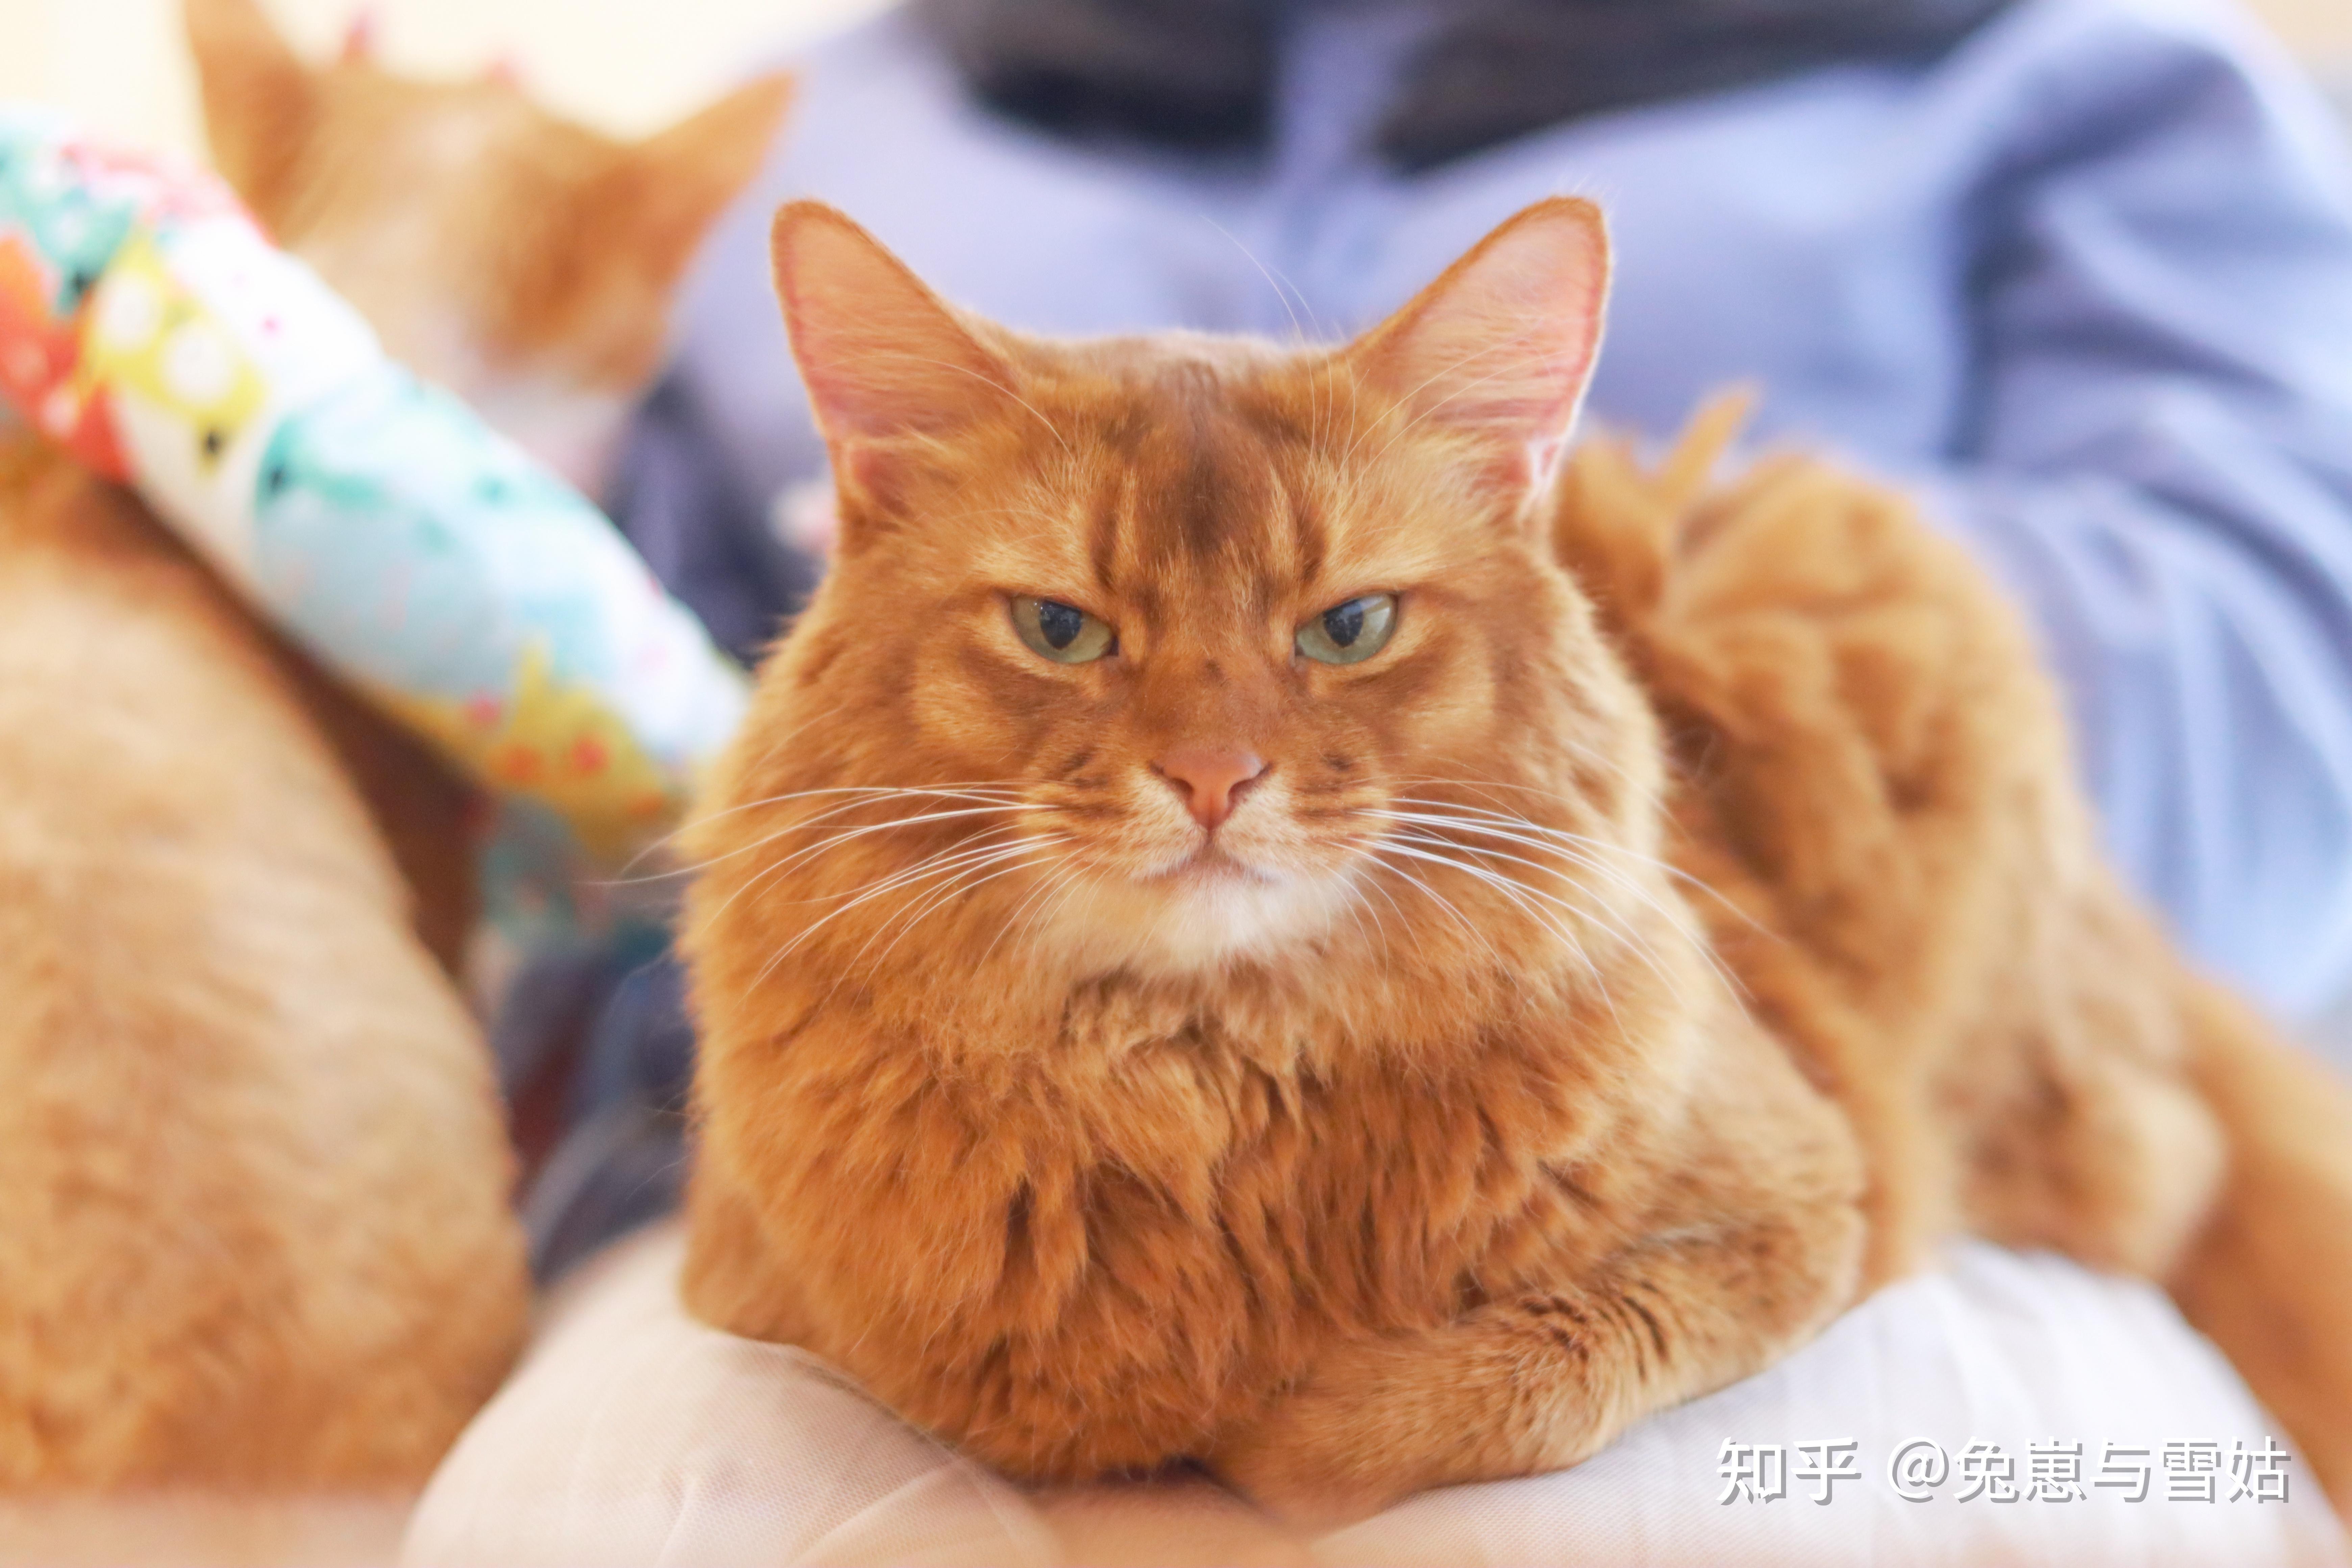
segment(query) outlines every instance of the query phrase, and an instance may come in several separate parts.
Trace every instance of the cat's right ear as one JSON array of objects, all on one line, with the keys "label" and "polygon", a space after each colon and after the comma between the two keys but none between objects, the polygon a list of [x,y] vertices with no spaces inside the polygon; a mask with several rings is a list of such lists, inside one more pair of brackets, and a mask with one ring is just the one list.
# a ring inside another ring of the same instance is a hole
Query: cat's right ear
[{"label": "cat's right ear", "polygon": [[1547,479],[1569,436],[1590,382],[1601,342],[1610,279],[1610,244],[1600,209],[1582,200],[1558,196],[1529,206],[1500,226],[1394,315],[1345,351],[1369,385],[1392,401],[1412,424],[1451,436],[1481,460],[1485,474],[1512,496],[1523,497]]},{"label": "cat's right ear", "polygon": [[802,201],[784,205],[776,217],[772,238],[775,282],[792,346],[837,475],[855,481],[870,477],[877,463],[910,439],[940,437],[997,412],[1013,397],[1011,367],[978,338],[908,268],[847,216],[822,202]]},{"label": "cat's right ear", "polygon": [[266,226],[274,226],[289,194],[295,169],[316,120],[320,85],[317,77],[279,34],[255,0],[184,0],[184,20],[198,75],[208,140],[215,165]]}]

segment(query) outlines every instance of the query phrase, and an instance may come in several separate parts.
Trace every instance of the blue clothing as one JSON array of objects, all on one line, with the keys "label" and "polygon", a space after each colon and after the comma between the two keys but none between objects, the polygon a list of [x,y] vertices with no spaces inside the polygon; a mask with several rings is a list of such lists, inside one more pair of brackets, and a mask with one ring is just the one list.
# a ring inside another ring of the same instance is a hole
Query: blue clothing
[{"label": "blue clothing", "polygon": [[1389,87],[1432,12],[1406,0],[1296,0],[1266,153],[1218,159],[1055,140],[974,105],[923,28],[896,13],[814,49],[778,156],[711,242],[684,302],[676,369],[636,429],[619,507],[656,568],[738,648],[756,647],[806,579],[766,527],[772,498],[824,469],[770,290],[765,233],[777,201],[811,194],[844,206],[949,297],[1024,330],[1077,335],[1174,326],[1328,339],[1372,324],[1511,211],[1555,191],[1591,195],[1608,208],[1620,247],[1620,279],[1592,416],[1663,436],[1712,389],[1744,379],[1765,389],[1762,436],[1823,445],[1908,484],[2022,596],[2071,694],[2084,765],[2118,859],[2205,959],[2283,1010],[2309,1009],[2352,978],[2352,167],[2321,100],[2248,21],[2201,0],[2023,0],[1931,67],[1843,66],[1701,100],[1653,105],[1561,125],[1415,176],[1397,174],[1365,149]]}]

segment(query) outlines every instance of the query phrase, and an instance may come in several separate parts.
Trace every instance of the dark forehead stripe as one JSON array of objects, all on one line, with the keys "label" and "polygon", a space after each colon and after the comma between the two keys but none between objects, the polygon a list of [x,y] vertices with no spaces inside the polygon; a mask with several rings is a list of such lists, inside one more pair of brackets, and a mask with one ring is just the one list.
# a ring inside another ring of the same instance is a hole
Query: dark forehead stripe
[{"label": "dark forehead stripe", "polygon": [[[1297,537],[1309,524],[1293,515],[1297,488],[1284,479],[1297,432],[1258,415],[1212,366],[1201,363],[1165,366],[1134,391],[1137,418],[1118,421],[1105,433],[1129,479],[1122,521],[1128,534],[1118,556],[1136,575],[1157,587],[1181,578],[1201,586],[1269,588],[1274,578],[1294,576],[1304,555],[1319,558],[1323,546],[1318,523],[1311,550]],[[1134,592],[1143,584],[1121,584]]]},{"label": "dark forehead stripe", "polygon": [[1126,516],[1133,501],[1139,448],[1150,427],[1149,414],[1131,399],[1099,400],[1086,414],[1097,458],[1088,478],[1089,492],[1084,500],[1088,566],[1097,586],[1107,594],[1116,593],[1122,576],[1121,545]]},{"label": "dark forehead stripe", "polygon": [[1237,487],[1247,467],[1247,455],[1233,449],[1235,443],[1212,383],[1205,385],[1187,384],[1180,405],[1185,436],[1181,485],[1167,500],[1172,512],[1173,531],[1194,565],[1203,564],[1223,554],[1228,536],[1248,527],[1248,521],[1241,517]]},{"label": "dark forehead stripe", "polygon": [[1321,577],[1329,546],[1323,510],[1305,485],[1293,483],[1285,487],[1291,526],[1297,579],[1302,583],[1311,583]]},{"label": "dark forehead stripe", "polygon": [[1122,519],[1130,497],[1130,465],[1120,460],[1108,465],[1097,478],[1087,504],[1088,563],[1097,587],[1107,595],[1115,591],[1118,582],[1119,551]]}]

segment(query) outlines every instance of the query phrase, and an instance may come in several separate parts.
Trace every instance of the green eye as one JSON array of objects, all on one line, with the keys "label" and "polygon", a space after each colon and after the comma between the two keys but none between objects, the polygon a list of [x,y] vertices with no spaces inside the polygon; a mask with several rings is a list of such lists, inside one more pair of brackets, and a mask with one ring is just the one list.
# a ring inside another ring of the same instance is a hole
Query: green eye
[{"label": "green eye", "polygon": [[1011,600],[1012,619],[1019,637],[1032,650],[1055,662],[1069,664],[1087,663],[1117,650],[1117,637],[1114,629],[1102,620],[1073,606],[1051,600],[1023,596]]},{"label": "green eye", "polygon": [[1375,593],[1336,605],[1299,627],[1296,636],[1297,651],[1310,658],[1331,665],[1353,664],[1369,658],[1387,646],[1396,626],[1397,601],[1394,595]]}]

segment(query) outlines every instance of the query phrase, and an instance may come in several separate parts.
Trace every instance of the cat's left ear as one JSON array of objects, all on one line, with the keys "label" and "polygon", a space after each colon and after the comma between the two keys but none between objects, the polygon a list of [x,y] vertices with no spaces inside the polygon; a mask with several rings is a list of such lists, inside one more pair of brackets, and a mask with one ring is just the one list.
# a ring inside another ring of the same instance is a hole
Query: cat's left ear
[{"label": "cat's left ear", "polygon": [[1601,214],[1591,202],[1563,197],[1538,203],[1506,221],[1396,313],[1345,351],[1358,375],[1422,426],[1457,435],[1486,449],[1494,482],[1522,491],[1548,476],[1565,443],[1590,383],[1601,339],[1610,278],[1610,245]]}]

